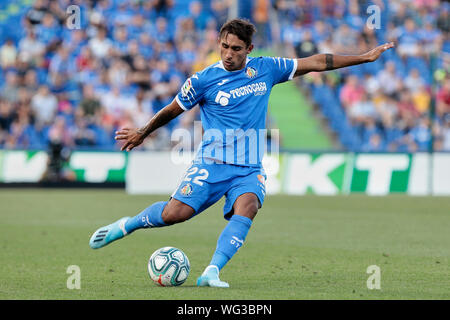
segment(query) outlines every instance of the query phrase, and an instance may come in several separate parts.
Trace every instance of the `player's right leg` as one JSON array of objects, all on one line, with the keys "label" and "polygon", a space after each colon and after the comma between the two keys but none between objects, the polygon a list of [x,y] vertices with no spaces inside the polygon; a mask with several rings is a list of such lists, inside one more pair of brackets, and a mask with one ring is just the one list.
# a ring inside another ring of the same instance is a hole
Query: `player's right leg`
[{"label": "player's right leg", "polygon": [[112,242],[120,239],[138,229],[145,228],[151,228],[162,227],[185,221],[194,215],[194,209],[188,205],[178,200],[172,198],[168,202],[166,201],[157,202],[153,204],[134,217],[124,217],[109,225],[100,228],[95,231],[91,237],[89,244],[94,250],[105,246]]},{"label": "player's right leg", "polygon": [[184,221],[203,211],[222,197],[227,188],[223,188],[217,187],[217,183],[210,183],[211,178],[217,176],[216,174],[209,174],[214,172],[214,168],[222,169],[220,166],[205,166],[193,164],[186,172],[170,200],[158,202],[145,209],[136,216],[131,218],[125,217],[109,225],[97,229],[91,237],[89,244],[94,249],[100,248],[129,234],[137,229],[163,227]]}]

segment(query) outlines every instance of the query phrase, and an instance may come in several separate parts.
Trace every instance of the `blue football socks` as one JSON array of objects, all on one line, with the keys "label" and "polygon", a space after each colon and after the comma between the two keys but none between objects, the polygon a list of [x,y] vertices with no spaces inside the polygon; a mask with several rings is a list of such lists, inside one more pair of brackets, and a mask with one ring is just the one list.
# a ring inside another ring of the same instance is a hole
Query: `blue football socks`
[{"label": "blue football socks", "polygon": [[165,207],[168,202],[166,201],[161,201],[153,204],[145,209],[137,215],[129,219],[125,224],[125,229],[128,234],[138,229],[145,228],[150,228],[167,226],[167,224],[163,221],[162,217],[162,213]]},{"label": "blue football socks", "polygon": [[252,223],[252,219],[234,214],[231,218],[229,222],[220,235],[217,244],[216,250],[209,265],[214,265],[218,267],[220,271],[225,265],[233,256],[243,244],[250,228]]}]

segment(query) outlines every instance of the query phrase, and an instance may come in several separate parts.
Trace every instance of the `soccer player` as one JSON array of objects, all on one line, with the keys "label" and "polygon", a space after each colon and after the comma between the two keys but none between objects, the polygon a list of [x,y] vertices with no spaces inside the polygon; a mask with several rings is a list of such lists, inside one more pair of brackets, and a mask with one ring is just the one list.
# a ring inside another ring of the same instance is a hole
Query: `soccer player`
[{"label": "soccer player", "polygon": [[199,104],[204,134],[196,155],[178,187],[167,201],[156,202],[134,217],[125,217],[94,232],[90,240],[90,246],[96,250],[141,228],[155,228],[168,226],[188,220],[205,210],[225,195],[226,200],[223,210],[224,218],[229,221],[218,239],[216,249],[209,264],[197,281],[197,286],[229,287],[228,283],[219,280],[219,272],[233,256],[243,244],[254,219],[264,200],[266,175],[261,164],[265,140],[260,133],[265,131],[265,122],[270,91],[273,86],[309,72],[317,72],[336,69],[374,61],[386,50],[393,47],[393,43],[383,44],[362,55],[348,56],[329,54],[318,54],[298,59],[263,57],[254,58],[248,57],[253,48],[252,37],[256,28],[248,20],[234,19],[224,24],[219,32],[220,61],[191,76],[184,84],[172,102],[161,110],[142,128],[125,128],[116,132],[115,139],[124,141],[122,150],[130,151],[141,144],[148,135],[189,109]]}]

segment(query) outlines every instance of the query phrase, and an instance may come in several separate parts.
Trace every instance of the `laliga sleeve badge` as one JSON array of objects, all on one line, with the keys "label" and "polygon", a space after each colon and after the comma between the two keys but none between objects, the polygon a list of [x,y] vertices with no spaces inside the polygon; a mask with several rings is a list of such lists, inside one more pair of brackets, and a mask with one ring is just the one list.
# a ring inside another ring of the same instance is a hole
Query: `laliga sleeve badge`
[{"label": "laliga sleeve badge", "polygon": [[183,85],[181,89],[182,96],[185,97],[190,93],[191,89],[193,89],[192,84],[191,78],[188,78]]}]

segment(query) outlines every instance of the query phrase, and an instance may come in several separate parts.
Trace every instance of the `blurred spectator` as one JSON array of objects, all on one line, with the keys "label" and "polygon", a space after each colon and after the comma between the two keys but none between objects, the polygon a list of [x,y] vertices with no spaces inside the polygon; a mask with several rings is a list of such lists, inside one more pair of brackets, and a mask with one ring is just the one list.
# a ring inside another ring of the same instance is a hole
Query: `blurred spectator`
[{"label": "blurred spectator", "polygon": [[429,118],[426,116],[420,118],[418,125],[411,129],[409,133],[411,146],[410,145],[410,150],[415,151],[428,151],[431,137],[430,129],[429,124]]},{"label": "blurred spectator", "polygon": [[373,100],[375,108],[377,112],[377,117],[381,120],[383,124],[389,123],[389,127],[393,123],[398,115],[398,108],[396,100],[392,97],[385,94],[381,92],[377,92],[374,96]]},{"label": "blurred spectator", "polygon": [[333,47],[336,53],[341,54],[354,54],[357,47],[358,39],[358,33],[354,30],[349,27],[347,23],[342,23],[334,34],[333,39]]},{"label": "blurred spectator", "polygon": [[126,1],[116,3],[117,7],[115,11],[115,13],[113,17],[107,17],[112,20],[113,24],[116,26],[125,26],[131,23],[132,17],[132,13]]},{"label": "blurred spectator", "polygon": [[115,54],[119,56],[123,56],[127,54],[128,46],[128,41],[129,39],[127,30],[125,26],[121,25],[121,26],[115,28],[114,32],[113,41],[113,45],[115,52]]},{"label": "blurred spectator", "polygon": [[199,32],[205,29],[210,18],[210,16],[207,10],[204,10],[202,2],[197,0],[195,0],[190,2],[189,7],[189,15],[190,17],[194,22],[196,30]]},{"label": "blurred spectator", "polygon": [[401,87],[401,79],[396,73],[396,69],[395,65],[393,61],[389,61],[385,63],[385,68],[377,74],[377,78],[380,85],[382,91],[388,95],[395,95]]},{"label": "blurred spectator", "polygon": [[266,44],[269,37],[269,31],[270,33],[269,24],[269,16],[270,4],[271,6],[270,0],[255,0],[253,6],[253,20],[255,24],[257,31],[254,38],[254,42],[257,47],[262,47]]},{"label": "blurred spectator", "polygon": [[367,73],[367,74],[364,75],[363,85],[365,90],[368,94],[374,95],[380,91],[380,84],[378,80],[375,76],[372,75]]},{"label": "blurred spectator", "polygon": [[362,31],[366,22],[363,19],[360,14],[359,5],[357,1],[351,1],[349,2],[348,11],[349,11],[345,17],[345,23],[353,29],[357,31]]},{"label": "blurred spectator", "polygon": [[417,92],[420,88],[424,86],[425,84],[424,80],[422,79],[418,70],[419,69],[414,68],[410,70],[410,71],[406,78],[403,81],[406,88],[408,89],[413,93]]},{"label": "blurred spectator", "polygon": [[439,29],[440,30],[445,33],[449,33],[450,31],[450,26],[449,5],[446,5],[441,8],[438,13],[439,15],[437,21],[437,26]]},{"label": "blurred spectator", "polygon": [[416,22],[411,18],[406,19],[404,27],[401,28],[401,32],[399,36],[398,51],[399,55],[404,58],[408,56],[415,56],[419,55],[420,43],[420,39],[416,29]]},{"label": "blurred spectator", "polygon": [[174,0],[157,0],[153,1],[153,7],[157,16],[159,17],[161,16],[165,17],[169,17],[170,16],[170,12],[174,5]]},{"label": "blurred spectator", "polygon": [[48,139],[51,145],[60,145],[70,147],[72,147],[74,143],[73,139],[64,117],[56,116],[55,120],[48,130]]},{"label": "blurred spectator", "polygon": [[68,50],[73,58],[74,57],[78,56],[83,48],[89,48],[85,45],[87,45],[87,40],[86,31],[83,29],[73,29],[75,30],[70,30],[70,33],[64,37],[63,41],[61,45],[68,49]]},{"label": "blurred spectator", "polygon": [[335,52],[333,44],[332,37],[330,36],[323,41],[318,44],[318,47],[319,53],[333,53]]},{"label": "blurred spectator", "polygon": [[2,133],[0,139],[0,144],[1,146],[3,139],[6,137],[4,135],[9,131],[11,123],[12,123],[14,117],[12,105],[9,101],[1,99],[0,100],[0,132]]},{"label": "blurred spectator", "polygon": [[65,119],[62,117],[56,117],[54,123],[50,126],[48,136],[48,159],[47,168],[40,181],[48,182],[46,181],[57,182],[67,180],[74,181],[75,177],[74,173],[68,169],[67,162],[69,161],[70,153],[69,148],[73,146],[73,141],[69,131],[66,125]]},{"label": "blurred spectator", "polygon": [[398,106],[399,114],[401,118],[410,120],[414,119],[420,115],[414,104],[410,91],[406,89],[405,89],[400,92],[400,93]]},{"label": "blurred spectator", "polygon": [[126,110],[130,107],[129,103],[129,99],[123,94],[118,86],[113,86],[112,90],[101,96],[100,100],[101,104],[105,111],[107,115],[111,117],[113,123],[119,123]]},{"label": "blurred spectator", "polygon": [[27,92],[29,96],[31,96],[35,94],[39,87],[39,81],[37,72],[33,69],[29,69],[25,74],[23,78],[23,87]]},{"label": "blurred spectator", "polygon": [[56,81],[55,78],[60,75],[61,81],[66,82],[76,71],[76,66],[73,60],[70,58],[68,49],[64,46],[60,46],[57,52],[50,60],[49,67],[49,71],[50,81],[53,85]]},{"label": "blurred spectator", "polygon": [[350,110],[354,103],[360,101],[365,93],[364,94],[364,89],[360,84],[358,78],[355,76],[351,76],[347,77],[346,81],[342,89],[340,94],[340,98],[344,108]]},{"label": "blurred spectator", "polygon": [[212,14],[214,18],[217,22],[217,25],[220,26],[222,25],[227,21],[228,17],[228,11],[230,4],[231,6],[232,1],[228,0],[211,0],[211,6]]},{"label": "blurred spectator", "polygon": [[92,52],[96,58],[104,58],[108,55],[110,50],[113,46],[113,44],[111,40],[106,37],[106,29],[104,28],[99,28],[97,31],[97,35],[90,40],[89,41],[89,46],[92,51]]},{"label": "blurred spectator", "polygon": [[404,134],[403,130],[400,128],[399,123],[395,121],[393,117],[384,117],[382,121],[386,147],[386,151],[397,151],[399,150],[399,146],[401,143],[402,138]]},{"label": "blurred spectator", "polygon": [[35,127],[31,123],[30,115],[27,106],[22,106],[18,108],[15,119],[13,121],[10,126],[10,135],[6,139],[4,146],[7,148],[30,148],[30,149],[43,147],[40,144],[38,134]]},{"label": "blurred spectator", "polygon": [[[381,131],[377,125],[377,120],[373,117],[366,117],[364,120],[363,126],[359,128],[363,129],[362,130],[362,134],[363,142],[366,145],[370,145],[370,141],[374,135],[379,135],[381,140]],[[379,146],[377,145],[373,145],[372,147]],[[379,144],[381,145],[381,141],[380,142]]]},{"label": "blurred spectator", "polygon": [[91,50],[88,46],[84,46],[80,51],[79,55],[76,57],[75,62],[76,68],[78,72],[82,73],[86,71],[88,72],[96,68],[97,67],[95,58],[94,57]]},{"label": "blurred spectator", "polygon": [[81,102],[80,103],[80,107],[82,111],[84,116],[89,119],[91,119],[99,113],[101,108],[100,100],[95,96],[95,94],[93,86],[89,84],[86,84],[83,88],[83,98]]},{"label": "blurred spectator", "polygon": [[184,41],[180,46],[181,51],[179,55],[181,66],[180,65],[181,70],[186,71],[190,70],[190,69],[196,60],[197,58],[197,49],[194,42],[188,41]]},{"label": "blurred spectator", "polygon": [[6,69],[14,66],[16,62],[17,55],[17,51],[13,41],[9,39],[5,41],[5,42],[0,48],[0,66],[4,69]]},{"label": "blurred spectator", "polygon": [[443,117],[447,114],[450,114],[450,76],[448,76],[443,82],[442,86],[439,90],[436,97],[436,110],[437,114],[439,117]]},{"label": "blurred spectator", "polygon": [[305,30],[304,34],[303,35],[303,39],[295,48],[296,55],[298,58],[302,58],[310,56],[314,54],[318,53],[318,49],[314,41],[313,42],[312,34],[310,30]]},{"label": "blurred spectator", "polygon": [[441,32],[437,29],[436,29],[431,21],[427,20],[424,24],[423,28],[419,30],[418,34],[420,41],[421,48],[422,54],[425,58],[430,59],[432,55],[436,55],[441,51],[443,38]]},{"label": "blurred spectator", "polygon": [[183,43],[188,42],[194,43],[194,45],[197,44],[199,35],[195,28],[194,20],[191,18],[185,18],[180,21],[180,25],[176,32],[175,39],[175,40],[178,46],[179,45]]},{"label": "blurred spectator", "polygon": [[171,145],[170,142],[170,134],[169,130],[165,127],[161,127],[156,131],[155,131],[151,134],[149,136],[144,142],[144,146],[143,147],[148,150],[169,150]]},{"label": "blurred spectator", "polygon": [[[68,5],[64,6],[63,2],[64,1],[49,1],[49,5],[48,9],[54,17],[58,24],[62,26],[65,22],[67,17],[67,14],[65,10]],[[64,8],[64,9],[61,7],[63,4]],[[82,3],[81,6],[82,8]]]},{"label": "blurred spectator", "polygon": [[151,71],[149,66],[144,57],[140,55],[138,55],[133,58],[131,66],[131,71],[129,74],[129,79],[132,84],[135,84],[141,88],[141,89],[148,90],[151,88],[150,83],[150,73]]},{"label": "blurred spectator", "polygon": [[141,89],[137,93],[135,99],[132,100],[130,109],[131,110],[127,111],[130,115],[132,119],[133,123],[135,127],[143,127],[151,118],[154,114],[152,108],[152,104],[150,100],[146,95],[145,91]]},{"label": "blurred spectator", "polygon": [[95,140],[95,132],[91,129],[88,126],[88,124],[87,119],[81,116],[77,116],[79,117],[76,117],[74,126],[71,129],[71,135],[72,135],[75,146],[83,147],[86,146],[94,146],[96,141]]},{"label": "blurred spectator", "polygon": [[370,134],[369,141],[363,145],[363,151],[368,152],[379,152],[386,151],[386,148],[382,139],[381,135],[377,133],[375,133],[371,135]]},{"label": "blurred spectator", "polygon": [[32,5],[32,6],[27,12],[25,16],[29,23],[33,25],[37,25],[41,23],[46,13],[49,12],[48,9],[49,1],[47,0],[35,0]]},{"label": "blurred spectator", "polygon": [[45,52],[45,46],[43,43],[36,39],[36,35],[34,31],[31,30],[27,32],[27,36],[19,41],[19,59],[26,62],[30,63],[31,65],[35,65],[40,66],[43,60],[43,56]]},{"label": "blurred spectator", "polygon": [[43,17],[41,22],[35,28],[37,39],[46,46],[50,46],[55,43],[59,41],[60,32],[61,32],[59,24],[55,18],[52,13],[45,13]]},{"label": "blurred spectator", "polygon": [[2,98],[12,103],[16,102],[18,100],[19,82],[19,78],[16,71],[8,71],[5,78],[5,82],[1,87],[0,94],[0,98]]},{"label": "blurred spectator", "polygon": [[312,32],[313,38],[316,43],[320,43],[326,40],[330,35],[329,25],[325,24],[322,20],[319,20],[315,21],[312,28]]},{"label": "blurred spectator", "polygon": [[31,100],[31,107],[34,114],[36,118],[36,122],[40,124],[50,124],[53,120],[56,114],[58,106],[58,101],[55,95],[54,95],[49,91],[49,87],[46,85],[41,85],[36,93]]},{"label": "blurred spectator", "polygon": [[443,139],[442,150],[445,151],[450,151],[450,115],[446,115],[444,118],[443,132],[442,135]]},{"label": "blurred spectator", "polygon": [[289,46],[290,47],[294,46],[293,47],[297,46],[300,41],[301,41],[303,32],[304,31],[304,27],[301,20],[297,19],[292,21],[292,23],[286,24],[283,25],[281,33],[281,38],[284,44]]},{"label": "blurred spectator", "polygon": [[378,45],[378,41],[377,36],[375,30],[377,29],[373,28],[368,28],[366,24],[360,35],[358,43],[359,51],[359,53],[364,53],[372,49]]},{"label": "blurred spectator", "polygon": [[412,15],[407,3],[401,1],[397,1],[393,4],[396,5],[395,13],[391,19],[391,21],[395,27],[400,27],[404,25],[407,19],[413,18],[412,17]]},{"label": "blurred spectator", "polygon": [[153,35],[152,36],[157,42],[161,43],[165,43],[171,41],[173,41],[173,34],[170,29],[169,31],[167,19],[162,16],[161,16],[157,18],[156,23],[156,28]]},{"label": "blurred spectator", "polygon": [[114,58],[111,62],[110,66],[108,70],[108,77],[109,81],[108,82],[113,86],[119,87],[123,87],[127,84],[129,68],[127,64],[122,60],[118,58]]},{"label": "blurred spectator", "polygon": [[423,114],[429,111],[429,108],[431,100],[430,94],[424,84],[421,84],[418,89],[414,91],[412,91],[412,97],[416,110],[421,114]]},{"label": "blurred spectator", "polygon": [[376,112],[375,105],[365,91],[362,91],[362,95],[354,102],[350,105],[350,109],[348,110],[348,114],[350,118],[355,124],[362,123],[366,122],[369,118],[374,119],[376,118]]}]

